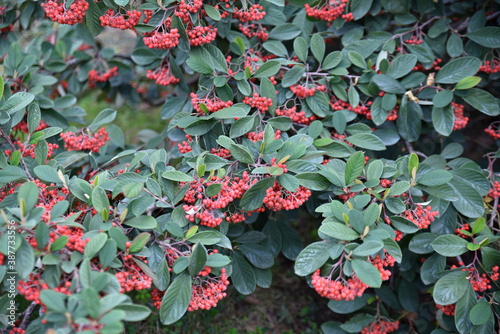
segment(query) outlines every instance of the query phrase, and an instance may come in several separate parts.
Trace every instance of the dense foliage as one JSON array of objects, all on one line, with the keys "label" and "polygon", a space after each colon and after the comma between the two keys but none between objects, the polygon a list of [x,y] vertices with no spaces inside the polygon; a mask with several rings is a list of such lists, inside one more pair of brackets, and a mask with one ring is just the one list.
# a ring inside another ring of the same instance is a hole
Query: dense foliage
[{"label": "dense foliage", "polygon": [[[500,87],[500,54],[499,1],[387,0],[266,1],[200,0],[65,0],[18,0],[1,6],[0,47],[2,77],[0,109],[0,283],[0,324],[10,333],[71,333],[121,333],[127,322],[141,321],[156,314],[166,328],[187,313],[214,308],[230,288],[244,295],[273,284],[271,269],[278,254],[293,261],[296,275],[307,277],[312,292],[329,299],[329,308],[346,320],[325,322],[321,329],[326,333],[452,332],[493,333],[500,329],[498,202],[500,187],[497,164],[499,132],[494,117],[500,115],[499,100],[491,94]],[[78,106],[78,97],[97,90],[108,102],[162,104],[163,133],[143,129],[139,146],[126,144],[122,130],[111,123],[120,114],[105,108],[89,125],[84,124],[85,111]],[[137,44],[105,46],[99,38],[102,30],[125,29]],[[301,217],[300,231],[317,234],[316,242],[304,245],[295,223]]]}]

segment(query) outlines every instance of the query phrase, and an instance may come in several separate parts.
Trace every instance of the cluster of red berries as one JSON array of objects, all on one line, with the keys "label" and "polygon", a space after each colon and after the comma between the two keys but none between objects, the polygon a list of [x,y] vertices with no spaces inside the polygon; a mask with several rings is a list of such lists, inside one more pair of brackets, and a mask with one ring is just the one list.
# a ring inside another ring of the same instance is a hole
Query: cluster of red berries
[{"label": "cluster of red berries", "polygon": [[[186,219],[194,222],[195,218],[200,219],[200,224],[206,226],[215,227],[221,224],[225,214],[218,210],[225,208],[236,199],[241,198],[245,192],[252,185],[257,182],[257,179],[250,179],[246,170],[240,179],[238,176],[231,180],[229,177],[220,178],[213,176],[211,181],[206,182],[202,179],[193,181],[189,184],[189,188],[182,201],[189,204],[184,204],[183,208],[186,213]],[[213,184],[221,184],[221,188],[218,193],[210,197],[205,194],[205,188]]]},{"label": "cluster of red berries", "polygon": [[79,228],[73,227],[69,227],[65,225],[57,225],[54,231],[50,233],[49,243],[52,244],[58,237],[63,236],[67,236],[68,240],[65,247],[71,251],[77,251],[81,253],[85,253],[84,252],[86,245],[90,239],[89,238],[85,239],[83,238],[84,234],[83,230]]},{"label": "cluster of red berries", "polygon": [[[123,270],[119,272],[115,273],[115,275],[121,287],[120,292],[123,293],[128,292],[133,290],[137,290],[150,289],[152,282],[152,278],[146,275],[136,263],[132,259],[128,259],[124,261]],[[143,261],[147,263],[147,259]]]},{"label": "cluster of red berries", "polygon": [[[264,131],[262,131],[257,133],[255,132],[250,132],[246,134],[247,138],[252,141],[255,142],[260,141],[258,140],[263,140],[264,135]],[[281,138],[281,132],[280,130],[276,130],[275,135],[275,140]]]},{"label": "cluster of red berries", "polygon": [[464,223],[462,227],[457,227],[454,232],[454,234],[459,236],[460,237],[464,239],[467,239],[469,236],[461,232],[463,231],[461,230],[468,231],[470,230],[470,225],[468,223]]},{"label": "cluster of red berries", "polygon": [[36,207],[40,207],[44,208],[44,212],[42,216],[42,220],[49,222],[52,209],[59,202],[65,199],[69,194],[69,190],[64,187],[60,188],[56,187],[54,183],[52,183],[48,186],[44,183],[37,179],[33,180],[37,186],[39,190],[39,202]]},{"label": "cluster of red berries", "polygon": [[[14,24],[10,24],[10,25],[4,28],[0,29],[0,33],[2,34],[12,32],[14,29]],[[0,6],[0,16],[4,15],[4,13],[7,8],[8,7],[2,6]]]},{"label": "cluster of red berries", "polygon": [[274,158],[272,158],[271,162],[271,166],[275,166],[283,169],[283,173],[287,173],[287,167],[284,163],[280,162],[276,163],[277,159],[275,156]]},{"label": "cluster of red berries", "polygon": [[389,187],[391,184],[391,180],[385,179],[381,179],[380,181],[380,185],[385,188]]},{"label": "cluster of red berries", "polygon": [[[468,279],[473,288],[477,292],[483,292],[491,288],[490,282],[491,282],[486,273],[480,274],[475,267],[476,266],[472,266],[468,268],[462,268],[461,271],[468,271],[469,275]],[[499,279],[499,266],[494,266],[490,275],[491,280],[496,281]],[[449,268],[453,269],[457,269],[457,265],[453,265]],[[463,262],[460,261],[458,264],[459,266],[463,266]]]},{"label": "cluster of red berries", "polygon": [[464,116],[464,107],[463,105],[452,102],[452,105],[455,118],[454,123],[453,131],[463,129],[467,124],[469,120],[469,118]]},{"label": "cluster of red berries", "polygon": [[263,200],[264,205],[269,209],[273,211],[292,210],[298,208],[306,202],[311,195],[311,191],[301,185],[295,192],[291,192],[285,189],[275,180],[274,186],[266,190],[266,196]]},{"label": "cluster of red berries", "polygon": [[18,327],[16,327],[12,329],[7,333],[10,334],[24,334],[25,332],[26,331]]},{"label": "cluster of red berries", "polygon": [[[13,127],[12,132],[21,131],[21,132],[26,134],[29,133],[28,125],[26,121],[24,120],[23,120],[17,124],[17,125]],[[38,126],[34,131],[35,132],[40,131],[50,126],[43,120],[40,120],[40,122]]]},{"label": "cluster of red berries", "polygon": [[321,6],[310,7],[309,4],[305,4],[306,14],[309,16],[319,20],[327,21],[329,25],[336,19],[340,17],[344,18],[347,21],[353,19],[352,15],[342,15],[349,0],[327,0],[325,5]]},{"label": "cluster of red berries", "polygon": [[427,206],[424,210],[423,205],[417,204],[415,209],[411,210],[405,210],[403,214],[406,218],[414,223],[421,229],[425,229],[430,226],[431,222],[435,220],[435,217],[439,215],[439,211],[432,211],[431,206]]},{"label": "cluster of red berries", "polygon": [[99,18],[103,27],[108,26],[115,28],[118,28],[122,30],[130,29],[136,26],[139,21],[140,17],[142,13],[136,10],[128,11],[126,13],[127,19],[125,19],[124,15],[120,15],[113,10],[109,8],[104,15]]},{"label": "cluster of red berries", "polygon": [[305,111],[303,111],[297,112],[295,106],[294,106],[290,108],[277,109],[276,111],[276,115],[281,116],[286,116],[292,119],[292,121],[299,124],[303,124],[308,125],[312,123],[312,122],[318,118],[314,115],[307,117],[305,115]]},{"label": "cluster of red berries", "polygon": [[231,159],[232,157],[232,156],[229,150],[224,148],[220,148],[216,149],[217,148],[212,148],[210,153],[218,156],[224,159]]},{"label": "cluster of red berries", "polygon": [[[36,144],[29,145],[29,144],[26,146],[19,140],[14,143],[19,147],[19,151],[22,153],[23,158],[28,156],[34,159],[35,159],[36,153],[35,155],[35,150]],[[59,148],[58,144],[47,143],[48,152],[47,157],[49,158],[53,156],[55,150]],[[11,155],[12,151],[11,149],[7,149],[4,151],[7,156]]]},{"label": "cluster of red berries", "polygon": [[272,98],[260,97],[258,93],[254,93],[252,97],[245,97],[243,101],[243,103],[247,104],[254,108],[257,108],[260,112],[265,113],[273,103]]},{"label": "cluster of red berries", "polygon": [[265,42],[269,37],[269,33],[268,33],[266,28],[261,26],[259,23],[258,25],[251,23],[253,24],[239,24],[238,28],[246,37],[251,38],[256,36],[257,38],[263,42]]},{"label": "cluster of red berries", "polygon": [[392,322],[388,320],[380,319],[379,320],[375,320],[371,322],[368,326],[362,329],[360,333],[363,334],[385,334],[393,332],[399,328],[399,321],[396,321]]},{"label": "cluster of red berries", "polygon": [[407,44],[414,45],[418,45],[424,42],[423,41],[419,36],[414,35],[404,41],[406,45]]},{"label": "cluster of red berries", "polygon": [[455,316],[455,314],[456,304],[442,305],[436,304],[436,306],[439,310],[440,308],[444,314],[450,316]]},{"label": "cluster of red berries", "polygon": [[150,48],[163,49],[169,49],[178,45],[180,36],[177,29],[173,28],[168,33],[167,31],[159,32],[157,29],[152,32],[144,34],[144,44]]},{"label": "cluster of red berries", "polygon": [[155,81],[156,84],[165,86],[177,84],[180,80],[174,76],[173,75],[170,70],[168,63],[164,63],[161,67],[158,68],[153,71],[152,70],[148,70],[146,75],[148,79],[152,80],[156,80]]},{"label": "cluster of red berries", "polygon": [[74,25],[78,23],[82,23],[84,17],[89,6],[88,2],[85,0],[75,0],[66,10],[66,4],[65,0],[60,3],[56,0],[49,0],[45,3],[40,4],[48,17],[53,21],[63,24]]},{"label": "cluster of red berries", "polygon": [[390,255],[391,254],[385,253],[385,255],[383,259],[378,255],[374,258],[370,257],[369,259],[372,264],[378,269],[381,275],[382,280],[385,281],[389,279],[391,275],[391,271],[384,268],[389,267],[393,267],[396,262],[395,258]]},{"label": "cluster of red berries", "polygon": [[362,282],[355,274],[346,280],[337,278],[334,282],[329,278],[320,276],[320,268],[312,275],[312,279],[311,283],[320,296],[337,301],[344,300],[348,301],[353,300],[357,297],[361,297],[368,286]]},{"label": "cluster of red berries", "polygon": [[487,74],[498,73],[500,72],[500,60],[498,59],[493,59],[492,61],[488,60],[485,61],[484,64],[481,65],[479,71]]},{"label": "cluster of red berries", "polygon": [[199,46],[204,44],[208,44],[214,40],[215,40],[217,34],[217,28],[214,28],[210,25],[206,26],[197,26],[187,30],[188,38],[189,36],[189,41],[191,46]]},{"label": "cluster of red berries", "polygon": [[233,102],[230,100],[226,101],[222,101],[219,97],[215,96],[212,98],[207,97],[199,98],[196,93],[191,93],[191,103],[196,111],[201,114],[204,114],[203,110],[200,108],[200,104],[203,103],[211,114],[217,111],[222,109],[227,108],[233,105]]},{"label": "cluster of red berries", "polygon": [[423,67],[423,65],[419,63],[413,69],[413,71],[431,71],[431,70],[435,71],[439,71],[441,68],[442,67],[438,66],[442,61],[442,59],[441,58],[437,58],[433,63],[431,67],[427,69]]},{"label": "cluster of red berries", "polygon": [[93,89],[96,88],[96,83],[101,82],[105,82],[112,78],[113,77],[118,75],[118,68],[119,67],[115,66],[114,67],[105,72],[101,74],[96,70],[94,69],[90,70],[88,74],[88,86]]},{"label": "cluster of red berries", "polygon": [[219,301],[226,296],[225,292],[229,283],[225,268],[222,268],[220,277],[214,277],[208,276],[211,271],[211,268],[205,267],[206,270],[202,271],[193,281],[191,299],[188,307],[188,311],[194,311],[199,309],[208,310],[213,307],[217,306],[218,301]]},{"label": "cluster of red berries", "polygon": [[485,132],[490,136],[496,140],[500,139],[500,132],[498,127],[496,123],[491,123],[485,130]]},{"label": "cluster of red berries", "polygon": [[103,127],[98,130],[98,132],[92,135],[89,130],[89,133],[84,133],[82,130],[82,133],[78,135],[74,134],[72,131],[65,133],[59,134],[65,143],[65,149],[68,151],[81,151],[88,150],[94,153],[97,153],[101,147],[105,145],[108,140],[110,139],[107,132],[104,127]]},{"label": "cluster of red berries", "polygon": [[261,20],[266,14],[263,7],[261,5],[257,4],[253,4],[251,7],[246,10],[241,10],[236,7],[234,9],[233,17],[241,22],[245,22],[256,21]]},{"label": "cluster of red berries", "polygon": [[488,196],[493,199],[500,197],[500,182],[496,181],[495,181],[492,188],[490,190]]},{"label": "cluster of red berries", "polygon": [[179,4],[176,8],[174,14],[182,20],[184,24],[186,24],[191,21],[190,13],[197,13],[203,5],[202,0],[193,0],[192,3],[194,4],[188,4],[183,0],[181,0]]},{"label": "cluster of red berries", "polygon": [[325,92],[326,86],[324,85],[320,85],[309,88],[306,87],[301,85],[295,84],[290,87],[290,90],[296,95],[301,98],[305,98],[308,96],[312,96],[315,94],[316,90]]},{"label": "cluster of red berries", "polygon": [[49,289],[48,284],[41,280],[41,274],[39,270],[37,273],[30,273],[30,277],[25,280],[20,280],[18,284],[18,290],[19,294],[24,296],[27,301],[34,302],[39,305],[41,304],[40,295],[41,291]]},{"label": "cluster of red berries", "polygon": [[181,143],[177,144],[180,153],[184,154],[192,151],[190,144],[192,141],[192,137],[188,134],[186,134],[186,141],[184,141]]}]

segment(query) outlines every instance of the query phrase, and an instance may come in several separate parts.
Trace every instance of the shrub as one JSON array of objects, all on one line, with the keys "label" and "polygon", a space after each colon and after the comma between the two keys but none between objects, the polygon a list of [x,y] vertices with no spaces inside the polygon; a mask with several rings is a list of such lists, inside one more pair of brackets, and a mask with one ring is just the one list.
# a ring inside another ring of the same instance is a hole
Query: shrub
[{"label": "shrub", "polygon": [[[499,86],[500,13],[496,2],[410,0],[268,1],[86,1],[26,1],[8,2],[1,10],[2,98],[0,102],[0,206],[2,218],[0,237],[1,324],[11,333],[74,332],[121,333],[126,322],[142,321],[157,312],[162,325],[172,325],[186,313],[214,308],[230,288],[244,295],[272,284],[271,268],[279,253],[293,262],[296,275],[307,277],[312,292],[329,299],[329,308],[346,319],[342,322],[330,321],[321,326],[325,333],[453,332],[493,333],[499,329],[498,267],[500,263],[498,210],[500,185],[495,163],[497,158],[499,101],[492,94]],[[122,130],[111,123],[118,115],[114,109],[105,109],[87,126],[84,121],[85,111],[77,106],[78,97],[96,90],[109,102],[162,104],[163,133],[144,129],[139,146],[126,144]],[[108,48],[100,34],[110,29],[127,30],[135,46],[120,42]],[[304,245],[295,223],[302,214],[300,230],[317,235],[317,241]],[[151,294],[146,303],[135,303],[146,291]]]}]

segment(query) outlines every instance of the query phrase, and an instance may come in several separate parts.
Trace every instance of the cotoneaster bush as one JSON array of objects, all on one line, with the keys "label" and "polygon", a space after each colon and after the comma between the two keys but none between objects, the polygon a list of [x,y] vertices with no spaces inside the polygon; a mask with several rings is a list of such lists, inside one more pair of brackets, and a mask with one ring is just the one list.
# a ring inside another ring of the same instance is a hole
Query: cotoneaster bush
[{"label": "cotoneaster bush", "polygon": [[[312,292],[328,298],[333,320],[322,325],[324,333],[378,333],[401,332],[436,333],[492,333],[499,330],[499,236],[498,209],[500,188],[497,160],[499,100],[493,95],[500,88],[500,51],[499,2],[423,0],[232,1],[21,0],[4,3],[1,8],[0,163],[0,235],[1,326],[9,333],[122,333],[126,322],[141,321],[157,313],[166,330],[187,312],[201,312],[216,306],[231,288],[244,295],[272,286],[272,266],[279,253],[294,262],[295,273],[308,279]],[[162,134],[146,129],[139,134],[144,143],[137,146],[126,144],[122,130],[111,123],[119,114],[112,109],[105,109],[87,126],[77,98],[97,90],[108,102],[162,104],[161,120],[165,125]],[[127,30],[136,44],[105,46],[99,36],[103,29]],[[300,231],[317,234],[317,241],[304,245],[301,235],[290,224],[308,212]]]}]

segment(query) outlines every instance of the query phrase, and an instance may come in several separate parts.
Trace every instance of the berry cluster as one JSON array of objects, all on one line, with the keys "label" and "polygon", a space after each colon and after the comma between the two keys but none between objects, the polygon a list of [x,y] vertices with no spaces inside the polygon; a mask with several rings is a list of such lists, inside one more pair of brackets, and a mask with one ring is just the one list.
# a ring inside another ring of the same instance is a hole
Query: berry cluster
[{"label": "berry cluster", "polygon": [[439,211],[432,211],[432,207],[428,206],[424,209],[421,204],[417,204],[415,209],[411,210],[405,210],[404,217],[416,224],[420,229],[424,229],[429,227],[432,221],[434,221],[435,217],[439,215]]},{"label": "berry cluster", "polygon": [[265,113],[273,103],[272,98],[260,97],[258,93],[254,93],[252,97],[245,97],[243,101],[243,103],[247,104],[254,108],[257,108],[260,112]]},{"label": "berry cluster", "polygon": [[455,314],[456,304],[444,305],[435,304],[438,309],[441,309],[444,314],[450,316],[455,316]]},{"label": "berry cluster", "polygon": [[295,192],[291,192],[285,189],[275,180],[274,186],[266,190],[266,196],[263,201],[264,205],[269,209],[273,211],[290,210],[296,209],[306,202],[311,195],[311,191],[301,185]]},{"label": "berry cluster", "polygon": [[263,42],[264,42],[268,39],[269,35],[266,28],[261,26],[259,23],[258,25],[251,23],[253,24],[239,24],[238,28],[246,37],[251,38],[256,36],[257,38]]},{"label": "berry cluster", "polygon": [[[136,263],[132,259],[128,258],[128,259],[124,261],[124,265],[122,271],[115,273],[115,277],[116,276],[121,286],[120,292],[123,293],[135,290],[150,289],[152,282],[152,278],[146,275]],[[147,259],[143,261],[147,263]]]},{"label": "berry cluster", "polygon": [[82,151],[87,150],[92,152],[97,153],[101,147],[105,145],[109,138],[108,134],[104,127],[101,127],[97,133],[91,134],[89,130],[87,134],[82,131],[78,136],[71,131],[66,133],[59,134],[65,143],[65,149],[68,151]]},{"label": "berry cluster", "polygon": [[497,123],[491,123],[485,130],[485,132],[490,136],[496,140],[500,139],[500,132]]},{"label": "berry cluster", "polygon": [[464,107],[463,105],[452,102],[452,105],[455,118],[454,123],[453,131],[463,129],[467,124],[469,120],[469,118],[464,116]]},{"label": "berry cluster", "polygon": [[[14,143],[14,144],[18,146],[21,153],[23,157],[27,157],[28,156],[34,159],[35,159],[36,153],[35,155],[35,150],[36,144],[29,145],[29,144],[25,146],[20,140],[19,140]],[[55,150],[59,148],[58,144],[47,143],[48,152],[47,157],[49,158],[53,156]],[[9,156],[13,153],[11,149],[7,149],[3,152],[7,155],[5,156]]]},{"label": "berry cluster", "polygon": [[173,28],[168,33],[167,31],[159,32],[157,29],[152,32],[144,34],[144,44],[150,48],[163,49],[169,49],[178,45],[180,36],[177,29]]},{"label": "berry cluster", "polygon": [[182,20],[184,24],[186,24],[191,21],[190,13],[197,13],[203,5],[203,1],[201,0],[193,0],[192,6],[191,4],[186,4],[185,0],[181,0],[179,4],[176,8],[174,14]]},{"label": "berry cluster", "polygon": [[18,290],[19,294],[24,296],[27,301],[34,302],[39,305],[41,305],[40,294],[41,291],[49,289],[48,284],[41,280],[41,272],[39,271],[35,273],[31,272],[29,277],[25,280],[20,280],[18,283]]},{"label": "berry cluster", "polygon": [[204,44],[208,44],[214,40],[215,40],[217,34],[217,28],[213,28],[210,24],[209,26],[197,26],[187,30],[188,38],[189,36],[189,41],[191,46],[199,46]]},{"label": "berry cluster", "polygon": [[90,70],[88,74],[88,86],[93,89],[96,88],[96,83],[101,82],[105,82],[112,78],[113,77],[118,75],[118,68],[119,67],[115,66],[114,67],[105,72],[101,74],[96,70],[94,69]]},{"label": "berry cluster", "polygon": [[241,22],[245,22],[256,21],[261,20],[266,14],[263,7],[261,5],[257,4],[253,4],[251,7],[246,10],[241,10],[236,7],[234,9],[233,17]]},{"label": "berry cluster", "polygon": [[224,148],[220,148],[216,149],[217,148],[212,148],[210,153],[218,156],[224,159],[230,159],[232,158],[231,154],[229,150]]},{"label": "berry cluster", "polygon": [[360,333],[363,334],[385,334],[390,333],[396,331],[399,327],[399,321],[396,321],[392,322],[388,320],[380,319],[372,321],[368,326],[362,329]]},{"label": "berry cluster", "polygon": [[305,115],[305,111],[296,112],[296,106],[294,106],[290,108],[277,109],[276,111],[276,115],[281,116],[286,116],[292,119],[292,121],[299,124],[303,124],[308,125],[312,123],[312,122],[318,118],[314,115],[307,117]]},{"label": "berry cluster", "polygon": [[[17,125],[13,127],[12,132],[16,132],[19,131],[26,134],[30,132],[29,131],[27,121],[23,120],[22,121],[17,124]],[[35,132],[40,131],[50,126],[43,120],[41,120],[38,127],[32,132]]]},{"label": "berry cluster", "polygon": [[316,6],[311,8],[309,4],[305,4],[306,14],[309,16],[319,20],[327,21],[329,26],[336,18],[341,17],[348,21],[353,19],[352,15],[342,15],[349,0],[327,0],[323,6]]},{"label": "berry cluster", "polygon": [[380,185],[385,188],[389,187],[391,184],[391,180],[385,179],[381,179],[380,181]]},{"label": "berry cluster", "polygon": [[60,3],[56,0],[49,0],[45,3],[40,4],[48,17],[53,21],[63,24],[74,25],[78,23],[82,23],[84,17],[89,6],[88,2],[85,0],[75,0],[66,10],[66,2],[64,1]]},{"label": "berry cluster", "polygon": [[[469,275],[468,279],[473,288],[477,292],[483,292],[493,287],[490,284],[490,279],[488,279],[488,275],[486,273],[480,274],[477,270],[475,266],[472,266],[468,268],[462,268],[461,271],[468,271]],[[499,279],[499,266],[494,266],[490,275],[491,280],[496,281]],[[451,269],[456,269],[458,266],[452,264]],[[463,266],[463,262],[458,262],[459,266]]]},{"label": "berry cluster", "polygon": [[209,112],[212,113],[222,109],[227,108],[233,105],[233,101],[229,100],[225,102],[220,99],[219,97],[215,96],[212,98],[207,97],[199,98],[196,93],[191,93],[191,103],[196,111],[201,114],[204,114],[204,111],[200,108],[200,104],[203,103]]},{"label": "berry cluster", "polygon": [[390,255],[391,254],[385,253],[385,256],[382,260],[379,254],[375,258],[369,257],[370,261],[379,271],[381,275],[382,280],[385,281],[389,279],[391,275],[391,271],[384,268],[387,267],[393,267],[396,262],[395,258]]},{"label": "berry cluster", "polygon": [[492,61],[488,60],[485,61],[484,64],[481,65],[479,71],[487,74],[498,73],[500,72],[500,60],[498,59],[493,59]]},{"label": "berry cluster", "polygon": [[423,67],[423,65],[419,63],[413,69],[413,71],[439,71],[441,67],[439,66],[438,66],[442,61],[442,59],[441,58],[437,58],[433,63],[431,67],[427,69]]},{"label": "berry cluster", "polygon": [[[10,24],[10,25],[4,28],[0,29],[0,33],[3,34],[11,32],[14,30],[14,24]],[[2,17],[3,16],[5,11],[8,8],[4,6],[0,6],[0,17]]]},{"label": "berry cluster", "polygon": [[301,98],[305,98],[308,96],[312,96],[315,94],[316,90],[325,92],[326,86],[324,85],[320,85],[309,88],[306,87],[301,85],[295,84],[290,87],[290,90],[296,95]]},{"label": "berry cluster", "polygon": [[337,301],[344,300],[348,301],[353,300],[357,297],[361,297],[368,286],[362,282],[356,275],[352,275],[348,280],[342,279],[342,281],[338,278],[333,281],[329,278],[323,277],[320,276],[320,268],[312,275],[312,279],[311,283],[320,296]]},{"label": "berry cluster", "polygon": [[[194,222],[195,218],[200,219],[200,224],[206,226],[215,227],[221,224],[226,215],[220,210],[226,207],[236,199],[241,198],[245,192],[252,185],[257,182],[257,179],[250,179],[246,170],[240,179],[238,176],[231,180],[229,177],[219,178],[213,175],[212,180],[206,182],[202,179],[193,181],[189,184],[189,188],[183,199],[184,203],[183,208],[186,213],[186,219]],[[205,192],[207,187],[214,184],[220,184],[221,188],[219,192],[212,196],[208,196]]]},{"label": "berry cluster", "polygon": [[51,245],[58,237],[63,236],[67,236],[68,240],[65,247],[71,251],[77,251],[83,254],[87,243],[90,239],[83,239],[84,234],[83,230],[79,228],[73,227],[69,227],[65,225],[56,225],[54,231],[50,233],[50,237],[49,241]]},{"label": "berry cluster", "polygon": [[414,45],[418,45],[424,42],[423,41],[419,36],[414,35],[404,41],[406,45],[407,44]]},{"label": "berry cluster", "polygon": [[188,311],[194,311],[200,309],[208,310],[209,309],[216,306],[219,301],[226,296],[225,292],[229,283],[225,268],[222,268],[220,277],[210,277],[211,269],[210,267],[204,267],[206,268],[193,279],[191,300],[189,304]]},{"label": "berry cluster", "polygon": [[148,70],[146,75],[148,79],[152,80],[156,80],[155,81],[156,84],[165,86],[177,84],[180,80],[174,76],[173,75],[170,70],[169,64],[168,63],[164,63],[163,65],[153,71],[152,70]]},{"label": "berry cluster", "polygon": [[454,232],[454,234],[459,236],[460,237],[464,239],[467,239],[469,236],[463,233],[462,230],[465,231],[470,231],[470,225],[468,223],[464,223],[462,227],[457,227]]},{"label": "berry cluster", "polygon": [[117,13],[113,9],[108,9],[104,15],[99,18],[103,27],[108,26],[119,29],[123,30],[130,29],[134,27],[138,24],[140,17],[142,13],[136,10],[128,11],[126,12],[127,20],[124,16]]},{"label": "berry cluster", "polygon": [[500,197],[500,182],[496,181],[495,181],[492,188],[490,190],[488,196],[493,199]]},{"label": "berry cluster", "polygon": [[[255,132],[250,132],[246,134],[247,138],[252,141],[255,142],[256,142],[259,140],[263,140],[264,135],[264,131],[262,131],[257,133]],[[280,130],[276,130],[275,136],[275,140],[281,138],[281,132]]]},{"label": "berry cluster", "polygon": [[188,141],[184,141],[181,143],[177,144],[180,153],[184,154],[192,151],[190,144],[192,141],[192,137],[188,134],[186,134],[186,140]]}]

